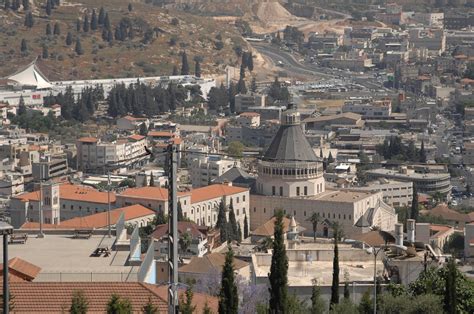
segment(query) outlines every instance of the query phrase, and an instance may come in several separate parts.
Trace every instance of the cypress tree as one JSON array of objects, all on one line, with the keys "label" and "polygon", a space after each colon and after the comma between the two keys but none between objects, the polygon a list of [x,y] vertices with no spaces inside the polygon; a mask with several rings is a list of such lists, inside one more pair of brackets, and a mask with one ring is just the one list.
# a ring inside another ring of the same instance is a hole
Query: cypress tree
[{"label": "cypress tree", "polygon": [[410,218],[416,220],[418,219],[419,213],[418,195],[417,190],[415,185],[413,185],[413,192],[411,208],[410,214]]},{"label": "cypress tree", "polygon": [[18,11],[18,10],[20,7],[20,0],[13,0],[12,4],[12,8],[14,11]]},{"label": "cypress tree", "polygon": [[196,60],[195,63],[195,76],[197,77],[201,77],[201,69],[199,60]]},{"label": "cypress tree", "polygon": [[222,200],[219,206],[219,210],[217,219],[216,226],[220,231],[220,236],[221,242],[227,241],[228,238],[227,233],[227,219],[225,211],[225,206]]},{"label": "cypress tree", "polygon": [[28,50],[27,41],[24,39],[21,40],[20,50],[22,53],[26,53]]},{"label": "cypress tree", "polygon": [[80,32],[81,28],[81,21],[82,20],[78,19],[76,21],[76,31],[79,32]]},{"label": "cypress tree", "polygon": [[10,9],[11,5],[10,0],[5,0],[4,3],[4,10],[8,11]]},{"label": "cypress tree", "polygon": [[453,314],[458,313],[456,308],[457,304],[457,300],[456,281],[457,271],[455,262],[454,257],[451,257],[448,262],[447,268],[447,272],[445,276],[445,285],[446,287],[444,297],[444,307],[445,313]]},{"label": "cypress tree", "polygon": [[23,96],[21,95],[20,97],[18,110],[17,114],[19,115],[23,115],[26,114],[27,111],[26,108]]},{"label": "cypress tree", "polygon": [[328,159],[328,163],[330,164],[334,162],[335,161],[332,155],[332,152],[329,152]]},{"label": "cypress tree", "polygon": [[245,213],[244,220],[244,237],[245,239],[249,237],[249,229],[248,222],[246,214]]},{"label": "cypress tree", "polygon": [[85,14],[83,22],[83,31],[87,33],[89,30],[90,26],[89,22],[89,18],[87,14]]},{"label": "cypress tree", "polygon": [[242,78],[240,79],[239,80],[237,86],[237,92],[241,94],[246,94],[247,92],[247,88],[245,82],[246,81]]},{"label": "cypress tree", "polygon": [[182,60],[181,75],[189,75],[189,66],[186,51],[183,51],[182,54]]},{"label": "cypress tree", "polygon": [[424,145],[424,141],[422,141],[420,151],[420,162],[422,163],[426,163],[427,159],[427,157]]},{"label": "cypress tree", "polygon": [[51,25],[48,23],[46,26],[46,35],[48,36],[52,34]]},{"label": "cypress tree", "polygon": [[253,60],[253,56],[252,52],[249,52],[247,62],[247,67],[250,72],[252,72],[254,68]]},{"label": "cypress tree", "polygon": [[335,304],[339,304],[339,271],[338,248],[338,243],[340,239],[341,234],[341,230],[339,224],[335,222],[334,224],[333,222],[334,242],[334,246],[333,269],[333,274],[331,290],[331,294],[330,307]]},{"label": "cypress tree", "polygon": [[72,33],[70,32],[68,32],[66,38],[66,45],[69,46],[71,45],[73,40],[72,35]]},{"label": "cypress tree", "polygon": [[59,23],[55,23],[54,26],[53,34],[57,36],[61,35],[60,34],[60,27]]},{"label": "cypress tree", "polygon": [[97,16],[96,13],[95,9],[93,9],[91,18],[91,22],[90,27],[92,31],[93,29],[93,31],[97,30],[98,26]]},{"label": "cypress tree", "polygon": [[24,26],[25,26],[29,28],[32,28],[34,25],[34,20],[33,16],[31,12],[29,12],[25,15],[25,19]]},{"label": "cypress tree", "polygon": [[155,185],[153,173],[151,173],[150,181],[149,185],[150,187],[154,187]]},{"label": "cypress tree", "polygon": [[239,298],[234,276],[233,256],[234,256],[232,249],[229,246],[225,259],[225,263],[223,267],[221,282],[221,287],[219,295],[218,314],[238,314],[238,306]]},{"label": "cypress tree", "polygon": [[257,84],[256,79],[254,76],[251,81],[251,86],[250,88],[253,93],[255,93],[257,90]]},{"label": "cypress tree", "polygon": [[321,290],[316,281],[314,280],[313,282],[311,300],[311,306],[310,310],[311,314],[321,314],[325,313],[325,303],[321,296]]},{"label": "cypress tree", "polygon": [[184,215],[183,213],[182,206],[180,201],[178,201],[177,208],[178,214],[177,212],[178,216],[178,221],[185,221]]},{"label": "cypress tree", "polygon": [[43,45],[42,50],[42,57],[43,59],[47,59],[49,56],[48,49],[46,45]]},{"label": "cypress tree", "polygon": [[80,40],[79,36],[76,40],[75,51],[77,54],[78,55],[82,55],[84,53]]},{"label": "cypress tree", "polygon": [[105,29],[107,29],[109,32],[111,29],[111,24],[110,22],[108,13],[105,13],[104,20],[103,24]]},{"label": "cypress tree", "polygon": [[270,286],[269,290],[270,294],[269,307],[269,313],[286,313],[288,305],[288,280],[287,276],[288,268],[288,260],[284,242],[283,219],[283,211],[277,211],[274,230],[273,250],[269,278]]},{"label": "cypress tree", "polygon": [[186,300],[181,299],[179,303],[179,312],[183,314],[192,314],[195,310],[196,308],[197,307],[192,305],[193,295],[192,287],[190,286],[188,286],[185,294]]},{"label": "cypress tree", "polygon": [[172,76],[176,76],[179,75],[178,68],[176,65],[173,65]]},{"label": "cypress tree", "polygon": [[98,19],[98,23],[99,25],[103,25],[104,24],[105,12],[104,8],[102,6],[99,11]]},{"label": "cypress tree", "polygon": [[47,0],[46,6],[45,11],[46,9],[46,13],[49,17],[51,15],[52,11],[52,4],[51,0]]},{"label": "cypress tree", "polygon": [[350,298],[349,283],[348,281],[345,281],[344,286],[344,298],[345,300],[349,300]]},{"label": "cypress tree", "polygon": [[240,71],[239,75],[240,79],[241,80],[245,78],[245,66],[243,62],[240,67]]},{"label": "cypress tree", "polygon": [[234,210],[232,198],[231,199],[229,207],[229,226],[228,230],[230,234],[229,235],[229,239],[238,241],[239,243],[241,240],[242,239],[238,237],[238,228]]},{"label": "cypress tree", "polygon": [[128,11],[131,12],[132,12],[133,8],[132,4],[130,2],[128,5]]}]

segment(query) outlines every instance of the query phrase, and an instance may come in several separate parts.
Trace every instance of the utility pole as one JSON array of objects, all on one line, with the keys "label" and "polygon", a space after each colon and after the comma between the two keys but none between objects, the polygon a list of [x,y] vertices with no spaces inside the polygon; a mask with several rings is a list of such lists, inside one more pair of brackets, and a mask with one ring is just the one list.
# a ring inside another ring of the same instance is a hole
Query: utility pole
[{"label": "utility pole", "polygon": [[40,162],[40,186],[39,213],[40,230],[39,233],[38,238],[44,238],[43,227],[43,218],[44,220],[43,213],[43,192],[42,188],[43,174],[43,166]]},{"label": "utility pole", "polygon": [[108,207],[107,219],[108,229],[108,237],[111,238],[111,204],[110,200],[111,184],[110,174],[110,170],[108,170],[108,193],[107,191]]},{"label": "utility pole", "polygon": [[173,144],[169,144],[168,147],[168,186],[168,259],[169,278],[168,299],[168,314],[174,314],[178,313],[178,254],[178,231],[177,224],[178,226],[177,211],[177,146]]}]

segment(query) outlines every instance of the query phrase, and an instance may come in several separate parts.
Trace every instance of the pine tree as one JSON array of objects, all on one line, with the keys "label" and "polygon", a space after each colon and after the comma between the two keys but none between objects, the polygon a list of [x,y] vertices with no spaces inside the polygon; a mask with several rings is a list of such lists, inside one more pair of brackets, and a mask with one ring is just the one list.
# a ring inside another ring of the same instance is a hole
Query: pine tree
[{"label": "pine tree", "polygon": [[84,52],[81,44],[80,39],[78,36],[76,40],[75,51],[77,55],[82,55]]},{"label": "pine tree", "polygon": [[339,304],[339,275],[338,242],[339,242],[341,235],[341,229],[338,223],[333,223],[334,241],[334,246],[333,269],[333,274],[331,290],[331,294],[330,307],[335,304]]},{"label": "pine tree", "polygon": [[34,19],[32,13],[30,11],[25,15],[25,19],[24,26],[29,27],[27,28],[32,28],[34,25]]},{"label": "pine tree", "polygon": [[239,79],[237,86],[237,92],[240,94],[246,94],[247,92],[247,88],[245,82],[245,80],[241,78],[242,79]]},{"label": "pine tree", "polygon": [[76,21],[76,31],[79,32],[81,31],[81,21],[82,20],[78,19]]},{"label": "pine tree", "polygon": [[420,162],[422,163],[426,163],[427,159],[427,157],[424,145],[424,141],[422,141],[420,151]]},{"label": "pine tree", "polygon": [[147,302],[142,308],[142,313],[145,314],[159,314],[158,307],[154,305],[151,299],[151,297],[150,296]]},{"label": "pine tree", "polygon": [[234,210],[232,198],[231,199],[229,207],[229,229],[228,227],[229,235],[229,239],[231,240],[235,240],[239,242],[242,240],[239,238],[238,237],[238,228]]},{"label": "pine tree", "polygon": [[186,51],[183,51],[182,54],[182,62],[181,71],[181,75],[189,75],[189,66]]},{"label": "pine tree", "polygon": [[219,301],[218,310],[219,314],[238,314],[238,306],[239,298],[236,284],[235,284],[233,260],[234,255],[231,247],[229,247],[225,259],[225,263],[222,272],[221,287],[219,295]]},{"label": "pine tree", "polygon": [[47,0],[46,7],[46,13],[49,17],[51,15],[52,11],[52,4],[51,0]]},{"label": "pine tree", "polygon": [[26,114],[27,111],[24,99],[22,95],[20,97],[18,111],[17,110],[17,115],[21,116],[22,115]]},{"label": "pine tree", "polygon": [[72,314],[86,314],[89,306],[89,303],[84,295],[84,291],[74,291],[71,303],[70,311],[68,311]]},{"label": "pine tree", "polygon": [[201,77],[201,69],[199,60],[195,60],[195,76],[197,77]]},{"label": "pine tree", "polygon": [[87,14],[85,14],[83,22],[83,31],[87,33],[89,30],[90,26],[89,22],[89,18]]},{"label": "pine tree", "polygon": [[46,35],[48,36],[52,34],[51,25],[48,23],[46,26]]},{"label": "pine tree", "polygon": [[8,11],[11,7],[11,5],[10,0],[5,0],[4,3],[4,10]]},{"label": "pine tree", "polygon": [[251,86],[250,88],[253,93],[255,93],[257,90],[257,84],[256,79],[254,76],[251,81]]},{"label": "pine tree", "polygon": [[321,290],[316,281],[314,280],[313,282],[311,300],[311,306],[310,310],[311,314],[321,314],[325,313],[325,304],[324,300],[321,296]]},{"label": "pine tree", "polygon": [[186,290],[185,297],[186,295],[186,300],[181,299],[179,303],[179,312],[183,314],[192,314],[195,310],[196,308],[197,307],[192,305],[193,295],[192,287],[190,286],[188,286]]},{"label": "pine tree", "polygon": [[245,213],[244,220],[244,237],[245,239],[249,237],[249,229],[248,222],[246,214]]},{"label": "pine tree", "polygon": [[22,53],[26,53],[28,50],[28,48],[27,41],[24,39],[21,40],[20,50]]},{"label": "pine tree", "polygon": [[53,34],[57,36],[61,35],[60,34],[60,27],[59,23],[55,23],[54,26]]},{"label": "pine tree", "polygon": [[287,258],[284,240],[283,221],[284,215],[282,211],[278,211],[276,215],[274,234],[273,249],[269,279],[270,286],[269,289],[270,294],[269,307],[269,313],[286,313],[288,305],[288,280],[287,276],[288,268],[288,258]]},{"label": "pine tree", "polygon": [[23,9],[24,11],[28,11],[30,8],[29,0],[22,0]]},{"label": "pine tree", "polygon": [[98,23],[99,25],[103,25],[104,24],[105,12],[104,8],[102,6],[99,11],[98,19]]},{"label": "pine tree", "polygon": [[90,26],[91,30],[95,31],[96,29],[97,31],[98,25],[97,17],[95,9],[93,9],[91,17],[91,22]]},{"label": "pine tree", "polygon": [[253,56],[252,52],[249,52],[247,62],[247,67],[250,72],[252,72],[254,68],[253,60]]},{"label": "pine tree", "polygon": [[410,218],[416,220],[418,219],[419,213],[418,195],[416,186],[414,184],[413,187],[413,192],[411,208],[410,214]]},{"label": "pine tree", "polygon": [[129,3],[128,6],[128,11],[131,12],[133,11],[133,7],[131,3]]},{"label": "pine tree", "polygon": [[216,226],[220,231],[220,238],[222,243],[228,240],[227,227],[228,226],[227,219],[225,211],[225,206],[222,200],[219,206],[219,210],[217,219]]},{"label": "pine tree", "polygon": [[69,46],[71,45],[73,40],[72,35],[72,33],[70,32],[68,32],[66,38],[66,45]]},{"label": "pine tree", "polygon": [[127,299],[123,299],[119,296],[116,294],[112,294],[111,298],[107,304],[106,313],[109,314],[119,314],[132,313],[132,307],[130,301]]},{"label": "pine tree", "polygon": [[373,303],[371,297],[371,293],[370,289],[367,289],[364,293],[362,297],[358,307],[359,311],[360,314],[371,314],[374,312],[373,309]]},{"label": "pine tree", "polygon": [[43,45],[42,50],[42,59],[46,59],[50,56],[49,55],[48,49],[46,45]]},{"label": "pine tree", "polygon": [[149,186],[152,187],[156,186],[155,185],[153,173],[151,173]]},{"label": "pine tree", "polygon": [[185,221],[184,215],[183,213],[182,206],[180,201],[178,201],[177,208],[178,221]]}]

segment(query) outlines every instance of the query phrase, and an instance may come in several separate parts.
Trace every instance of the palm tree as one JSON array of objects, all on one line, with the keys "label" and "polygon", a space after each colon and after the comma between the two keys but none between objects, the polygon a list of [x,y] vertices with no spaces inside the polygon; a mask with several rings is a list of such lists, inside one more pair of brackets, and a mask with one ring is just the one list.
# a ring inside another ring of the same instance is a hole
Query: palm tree
[{"label": "palm tree", "polygon": [[269,236],[265,238],[264,238],[261,243],[261,248],[266,251],[267,251],[273,247],[273,239]]},{"label": "palm tree", "polygon": [[306,220],[309,221],[313,224],[312,225],[314,237],[314,241],[316,241],[317,226],[320,221],[320,217],[319,213],[314,213]]}]

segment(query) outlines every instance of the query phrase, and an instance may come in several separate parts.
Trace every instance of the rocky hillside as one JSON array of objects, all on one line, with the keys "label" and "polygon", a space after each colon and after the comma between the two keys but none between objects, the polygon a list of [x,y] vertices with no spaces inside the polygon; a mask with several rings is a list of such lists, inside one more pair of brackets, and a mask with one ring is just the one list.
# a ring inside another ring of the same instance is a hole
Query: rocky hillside
[{"label": "rocky hillside", "polygon": [[201,60],[202,74],[223,73],[226,66],[237,64],[239,58],[234,51],[247,48],[238,29],[232,25],[177,10],[165,8],[139,1],[114,0],[92,1],[94,0],[62,1],[60,6],[53,6],[58,0],[29,0],[26,9],[20,4],[26,1],[10,0],[11,6],[7,9],[0,7],[0,77],[10,74],[38,57],[38,62],[41,69],[51,80],[164,75],[171,75],[174,66],[181,67],[181,52],[186,50],[192,74],[194,67],[194,58]]}]

